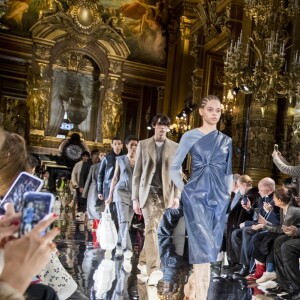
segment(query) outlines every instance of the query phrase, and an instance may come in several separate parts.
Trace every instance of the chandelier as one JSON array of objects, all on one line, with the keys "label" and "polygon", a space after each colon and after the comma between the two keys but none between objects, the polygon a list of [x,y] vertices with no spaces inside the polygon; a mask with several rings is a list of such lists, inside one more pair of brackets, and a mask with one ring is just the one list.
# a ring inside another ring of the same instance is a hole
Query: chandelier
[{"label": "chandelier", "polygon": [[252,35],[244,40],[242,31],[236,43],[232,40],[227,50],[224,66],[225,84],[226,90],[232,90],[236,93],[240,91],[245,94],[252,94],[254,100],[260,102],[262,109],[262,114],[270,102],[275,102],[278,97],[286,97],[291,99],[298,94],[300,83],[300,56],[298,52],[295,52],[288,66],[286,54],[290,37],[286,28],[299,12],[298,0],[245,0],[244,8],[246,15],[252,19],[253,23],[253,28]]},{"label": "chandelier", "polygon": [[188,98],[185,102],[185,106],[183,110],[176,115],[175,121],[170,127],[170,134],[174,137],[175,137],[177,141],[180,141],[181,136],[187,131],[191,129],[190,120],[190,116],[193,111],[197,108],[197,104],[193,103],[192,98]]}]

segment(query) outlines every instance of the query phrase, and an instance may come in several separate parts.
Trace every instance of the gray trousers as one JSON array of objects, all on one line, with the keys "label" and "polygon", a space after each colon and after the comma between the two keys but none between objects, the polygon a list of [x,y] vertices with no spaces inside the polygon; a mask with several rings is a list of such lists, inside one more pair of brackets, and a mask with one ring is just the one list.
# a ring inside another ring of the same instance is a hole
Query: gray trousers
[{"label": "gray trousers", "polygon": [[119,202],[115,202],[116,207],[117,211],[119,228],[118,235],[117,249],[122,249],[124,253],[127,249],[128,250],[132,251],[132,245],[129,233],[129,229],[133,218],[134,213],[133,208],[132,206],[123,202],[117,201]]}]

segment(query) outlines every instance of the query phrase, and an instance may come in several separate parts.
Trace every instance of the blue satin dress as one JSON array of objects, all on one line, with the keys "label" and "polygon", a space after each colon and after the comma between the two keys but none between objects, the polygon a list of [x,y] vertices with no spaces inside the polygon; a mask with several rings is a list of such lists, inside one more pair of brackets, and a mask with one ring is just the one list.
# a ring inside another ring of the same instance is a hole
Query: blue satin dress
[{"label": "blue satin dress", "polygon": [[[197,264],[215,262],[221,247],[225,224],[226,212],[230,199],[231,182],[232,174],[232,143],[231,138],[216,130],[205,135],[197,129],[186,132],[183,136],[181,140],[170,170],[170,174],[173,181],[178,188],[182,190],[181,198],[183,206],[185,221],[188,235],[189,251],[189,260],[191,264]],[[188,152],[191,156],[192,166],[191,165],[192,172],[189,181],[185,186],[180,175],[181,165]]]}]

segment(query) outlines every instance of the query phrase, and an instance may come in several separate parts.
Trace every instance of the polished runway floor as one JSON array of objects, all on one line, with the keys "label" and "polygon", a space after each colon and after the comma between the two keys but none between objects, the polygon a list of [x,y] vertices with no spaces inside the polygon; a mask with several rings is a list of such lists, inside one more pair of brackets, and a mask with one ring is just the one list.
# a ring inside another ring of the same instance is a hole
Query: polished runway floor
[{"label": "polished runway floor", "polygon": [[[131,229],[131,236],[134,248],[134,253],[132,259],[132,270],[124,270],[122,257],[115,257],[113,252],[111,258],[105,256],[105,251],[100,248],[97,242],[95,233],[81,222],[75,220],[73,214],[62,212],[57,225],[61,228],[61,233],[56,240],[59,253],[59,257],[65,268],[74,278],[82,292],[91,299],[122,300],[132,299],[149,300],[163,299],[168,300],[174,299],[179,300],[184,299],[184,287],[191,271],[191,267],[188,263],[188,257],[187,240],[184,235],[173,237],[160,237],[159,242],[160,248],[161,266],[164,276],[156,288],[150,288],[144,283],[140,282],[137,278],[139,271],[137,267],[139,254],[143,244],[143,230]],[[272,299],[274,298],[264,296],[262,291],[255,286],[247,287],[247,281],[243,280],[233,280],[229,272],[229,276],[224,276],[212,277],[209,291],[208,300],[236,300],[259,299]],[[94,286],[95,280],[102,285],[101,290],[96,293]]]}]

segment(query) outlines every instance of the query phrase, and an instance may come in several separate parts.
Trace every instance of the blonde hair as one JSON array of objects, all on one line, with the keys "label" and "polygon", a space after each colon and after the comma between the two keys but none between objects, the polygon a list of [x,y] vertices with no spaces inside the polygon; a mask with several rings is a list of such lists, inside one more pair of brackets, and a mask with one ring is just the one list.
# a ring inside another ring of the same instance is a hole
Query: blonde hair
[{"label": "blonde hair", "polygon": [[242,175],[238,180],[238,182],[242,184],[246,184],[247,187],[252,187],[252,178],[251,180],[250,176],[246,175]]},{"label": "blonde hair", "polygon": [[216,100],[220,102],[221,103],[220,99],[217,96],[213,95],[209,95],[207,96],[206,96],[202,98],[200,103],[199,108],[204,108],[207,103],[208,102],[212,100]]},{"label": "blonde hair", "polygon": [[22,171],[26,171],[28,168],[28,164],[26,146],[24,139],[20,136],[18,134],[5,132],[1,127],[0,129],[0,196],[4,196],[16,178]]}]

